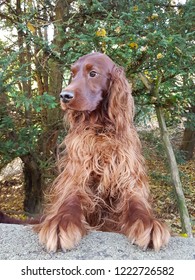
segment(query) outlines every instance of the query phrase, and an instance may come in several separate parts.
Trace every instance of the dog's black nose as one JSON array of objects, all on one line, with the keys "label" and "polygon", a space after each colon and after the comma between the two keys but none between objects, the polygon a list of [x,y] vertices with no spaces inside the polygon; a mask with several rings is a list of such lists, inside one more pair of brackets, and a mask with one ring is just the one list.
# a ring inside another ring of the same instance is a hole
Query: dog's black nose
[{"label": "dog's black nose", "polygon": [[73,92],[63,91],[60,93],[60,96],[61,100],[65,103],[69,103],[67,102],[72,101],[70,100],[74,98],[74,93]]}]

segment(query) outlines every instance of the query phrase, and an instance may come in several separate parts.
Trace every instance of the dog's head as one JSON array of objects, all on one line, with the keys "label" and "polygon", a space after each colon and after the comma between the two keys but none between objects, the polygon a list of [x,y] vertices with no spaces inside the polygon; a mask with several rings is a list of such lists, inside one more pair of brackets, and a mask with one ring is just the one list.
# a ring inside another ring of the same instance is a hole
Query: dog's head
[{"label": "dog's head", "polygon": [[60,94],[61,106],[63,110],[70,109],[77,111],[91,111],[95,110],[104,97],[109,91],[110,86],[112,77],[112,72],[115,65],[113,61],[107,56],[103,54],[99,53],[91,53],[80,58],[73,64],[71,68],[71,72],[72,78],[70,84],[65,88],[64,88]]}]

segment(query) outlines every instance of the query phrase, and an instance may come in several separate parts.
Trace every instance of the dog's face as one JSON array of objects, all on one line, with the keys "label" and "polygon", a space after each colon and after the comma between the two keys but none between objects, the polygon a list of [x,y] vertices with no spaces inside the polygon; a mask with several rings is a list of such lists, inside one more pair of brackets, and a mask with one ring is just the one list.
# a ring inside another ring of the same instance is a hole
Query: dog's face
[{"label": "dog's face", "polygon": [[63,89],[60,95],[61,106],[63,110],[70,109],[77,111],[92,111],[96,109],[98,105],[104,97],[108,93],[111,81],[111,75],[114,64],[112,60],[107,56],[103,54],[99,53],[91,53],[93,54],[86,55],[77,60],[71,67],[72,78],[71,82],[67,87]]}]

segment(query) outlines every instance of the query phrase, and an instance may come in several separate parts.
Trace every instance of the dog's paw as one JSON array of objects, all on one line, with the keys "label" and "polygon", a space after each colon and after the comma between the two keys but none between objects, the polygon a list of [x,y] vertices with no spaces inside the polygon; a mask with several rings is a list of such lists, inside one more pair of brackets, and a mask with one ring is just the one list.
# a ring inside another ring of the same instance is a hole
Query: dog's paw
[{"label": "dog's paw", "polygon": [[35,226],[35,230],[38,231],[39,238],[39,242],[45,246],[48,252],[56,252],[58,248],[64,251],[69,250],[75,247],[79,242],[85,233],[85,231],[83,227],[79,227],[70,221],[65,223],[58,223],[57,221],[53,220],[46,220],[40,224]]},{"label": "dog's paw", "polygon": [[59,240],[59,244],[60,248],[64,251],[69,250],[75,247],[80,241],[83,236],[83,232],[81,228],[77,227],[74,223],[69,222],[69,223],[65,230],[63,227],[59,226],[59,235],[58,233]]},{"label": "dog's paw", "polygon": [[124,233],[132,243],[133,244],[135,244],[144,249],[150,247],[154,248],[155,251],[159,251],[161,247],[167,245],[170,237],[170,234],[168,229],[166,225],[155,219],[151,220],[146,223],[144,223],[141,219],[137,219],[133,224],[128,226],[126,224]]}]

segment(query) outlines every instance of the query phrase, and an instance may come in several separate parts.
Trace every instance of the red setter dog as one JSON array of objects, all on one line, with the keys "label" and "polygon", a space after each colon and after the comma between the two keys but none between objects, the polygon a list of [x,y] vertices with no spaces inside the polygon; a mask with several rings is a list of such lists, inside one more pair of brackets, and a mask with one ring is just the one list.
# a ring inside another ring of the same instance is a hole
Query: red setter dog
[{"label": "red setter dog", "polygon": [[72,81],[60,94],[61,106],[70,125],[69,132],[64,141],[65,149],[59,161],[59,167],[60,173],[54,182],[49,198],[50,200],[45,210],[44,219],[34,228],[39,234],[40,243],[45,244],[48,251],[56,251],[60,246],[62,250],[70,249],[77,245],[83,236],[91,230],[112,231],[126,235],[132,243],[136,244],[144,249],[150,246],[157,250],[168,243],[170,234],[168,228],[153,216],[152,210],[149,201],[149,192],[144,160],[141,154],[141,145],[133,123],[134,111],[134,104],[131,92],[131,88],[125,76],[123,69],[119,67],[106,55],[99,53],[91,53],[80,58],[72,65]]},{"label": "red setter dog", "polygon": [[50,202],[46,210],[44,220],[35,228],[39,233],[40,242],[44,244],[48,251],[56,251],[59,246],[64,250],[73,248],[89,230],[112,231],[125,234],[131,242],[145,249],[149,246],[157,250],[168,242],[170,234],[166,226],[154,217],[149,201],[149,192],[144,160],[141,154],[141,145],[133,123],[134,111],[134,104],[131,92],[131,88],[125,76],[123,69],[119,67],[105,54],[97,53],[91,53],[80,58],[71,66],[72,78],[71,82],[60,94],[61,106],[70,125],[69,132],[64,141],[66,148],[59,161],[59,167],[60,173],[54,182],[50,197]]}]

